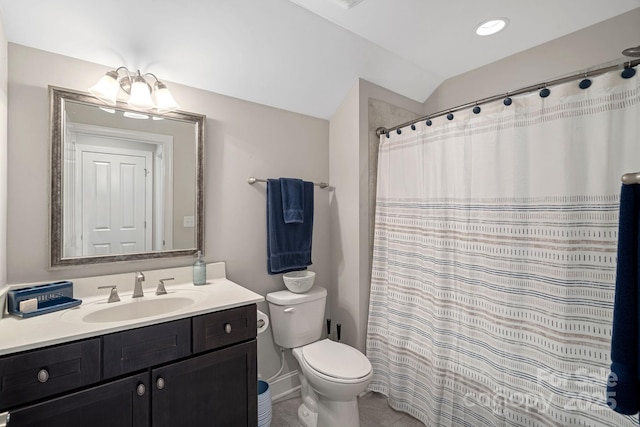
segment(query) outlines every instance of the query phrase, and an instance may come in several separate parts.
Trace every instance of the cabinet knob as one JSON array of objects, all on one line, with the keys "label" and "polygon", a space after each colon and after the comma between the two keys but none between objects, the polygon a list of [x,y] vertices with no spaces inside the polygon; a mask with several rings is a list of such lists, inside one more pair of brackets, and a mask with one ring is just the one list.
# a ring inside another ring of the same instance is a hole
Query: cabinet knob
[{"label": "cabinet knob", "polygon": [[141,383],[141,384],[138,385],[136,389],[136,392],[138,396],[142,396],[146,393],[146,389],[145,385]]},{"label": "cabinet knob", "polygon": [[37,374],[37,378],[40,383],[45,383],[47,382],[49,378],[49,374],[47,370],[45,369],[40,369]]},{"label": "cabinet knob", "polygon": [[226,323],[224,328],[226,333],[229,334],[231,333],[232,329],[232,327],[230,323]]},{"label": "cabinet knob", "polygon": [[162,390],[165,386],[165,381],[162,377],[158,377],[157,382],[156,380],[156,385],[159,390]]}]

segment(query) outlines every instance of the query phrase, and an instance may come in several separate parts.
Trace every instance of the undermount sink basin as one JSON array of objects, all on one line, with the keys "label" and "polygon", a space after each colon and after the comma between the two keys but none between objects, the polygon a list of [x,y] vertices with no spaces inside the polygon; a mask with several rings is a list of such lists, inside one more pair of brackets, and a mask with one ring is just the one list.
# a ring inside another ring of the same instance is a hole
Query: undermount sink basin
[{"label": "undermount sink basin", "polygon": [[170,297],[172,298],[137,301],[108,307],[89,313],[82,318],[84,322],[93,323],[113,322],[120,321],[133,320],[172,312],[189,306],[197,302],[191,298],[177,297]]},{"label": "undermount sink basin", "polygon": [[87,323],[96,323],[119,322],[135,320],[172,313],[190,306],[199,301],[204,296],[200,293],[183,291],[170,295],[156,296],[149,299],[145,298],[137,299],[122,298],[122,301],[113,303],[106,303],[102,302],[99,304],[100,308],[95,304],[82,305],[65,313],[63,319],[69,321],[79,321]]}]

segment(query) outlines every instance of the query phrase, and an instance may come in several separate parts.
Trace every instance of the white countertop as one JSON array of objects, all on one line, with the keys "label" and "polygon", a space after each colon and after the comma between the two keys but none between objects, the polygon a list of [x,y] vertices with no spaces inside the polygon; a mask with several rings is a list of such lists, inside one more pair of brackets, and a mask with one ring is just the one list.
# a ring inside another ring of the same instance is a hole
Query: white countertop
[{"label": "white countertop", "polygon": [[[211,278],[207,275],[207,285],[195,286],[191,283],[166,284],[167,295],[156,296],[153,288],[145,286],[145,297],[131,299],[131,292],[120,292],[120,302],[107,303],[108,292],[102,291],[101,295],[84,298],[81,306],[24,319],[16,316],[6,315],[0,321],[0,355],[4,355],[111,333],[160,323],[259,302],[265,300],[262,296],[225,278]],[[135,304],[148,301],[177,297],[183,295],[196,300],[191,305],[166,313],[134,320],[93,323],[89,323],[82,320],[85,315],[102,309],[124,304]]]}]

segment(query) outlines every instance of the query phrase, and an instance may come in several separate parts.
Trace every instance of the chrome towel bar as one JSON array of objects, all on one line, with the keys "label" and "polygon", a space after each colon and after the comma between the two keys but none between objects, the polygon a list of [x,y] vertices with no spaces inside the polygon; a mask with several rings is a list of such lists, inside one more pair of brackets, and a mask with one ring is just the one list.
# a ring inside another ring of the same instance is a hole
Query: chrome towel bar
[{"label": "chrome towel bar", "polygon": [[[252,185],[257,182],[265,182],[266,184],[267,180],[265,179],[261,179],[253,177],[249,177],[248,179],[248,183],[251,185]],[[329,187],[329,184],[324,182],[320,182],[318,183],[314,183],[315,186],[319,186],[322,189]]]},{"label": "chrome towel bar", "polygon": [[632,173],[628,173],[624,174],[621,178],[622,183],[627,185],[632,184],[636,184],[640,183],[640,172],[636,172]]}]

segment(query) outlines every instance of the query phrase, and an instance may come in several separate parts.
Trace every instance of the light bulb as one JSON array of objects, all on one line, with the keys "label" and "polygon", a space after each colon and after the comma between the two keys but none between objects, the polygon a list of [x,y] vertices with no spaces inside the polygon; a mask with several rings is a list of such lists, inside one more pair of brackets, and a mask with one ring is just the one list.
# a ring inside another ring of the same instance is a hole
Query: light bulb
[{"label": "light bulb", "polygon": [[117,72],[112,70],[108,72],[93,86],[88,89],[90,93],[108,105],[115,106],[118,92],[119,91],[118,76]]},{"label": "light bulb", "polygon": [[156,107],[159,112],[167,112],[175,110],[179,108],[179,106],[166,86],[163,82],[157,81],[154,85],[154,92],[156,103]]},{"label": "light bulb", "polygon": [[130,95],[128,102],[129,105],[136,108],[147,110],[154,108],[155,106],[151,98],[151,94],[149,85],[143,77],[139,74],[133,78],[133,81],[131,86]]}]

